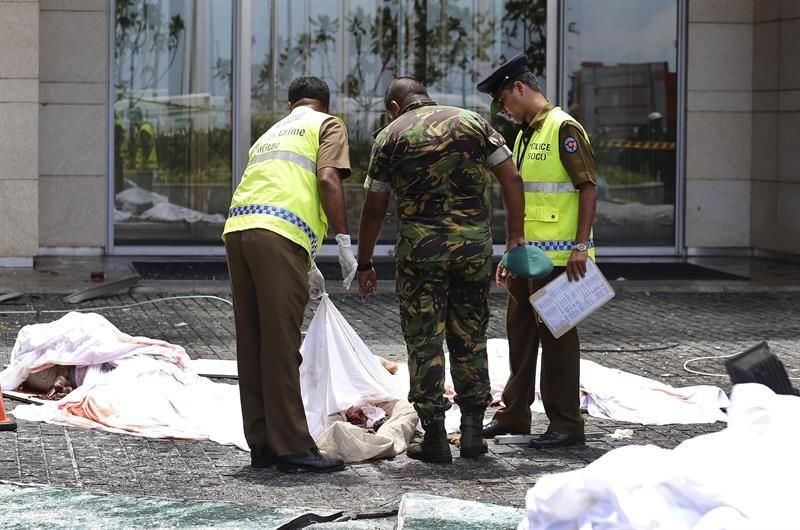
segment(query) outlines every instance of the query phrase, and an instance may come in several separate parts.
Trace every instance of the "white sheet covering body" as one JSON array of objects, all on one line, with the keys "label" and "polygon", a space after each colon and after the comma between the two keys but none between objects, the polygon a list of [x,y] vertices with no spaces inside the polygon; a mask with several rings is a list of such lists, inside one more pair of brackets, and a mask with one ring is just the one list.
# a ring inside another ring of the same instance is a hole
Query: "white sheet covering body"
[{"label": "white sheet covering body", "polygon": [[316,440],[330,424],[330,417],[349,408],[404,399],[408,396],[408,381],[392,375],[384,368],[332,303],[327,294],[323,294],[320,304],[311,322],[300,350],[303,360],[300,369],[301,388],[306,416],[311,436]]},{"label": "white sheet covering body", "polygon": [[681,530],[742,529],[755,530],[796,528],[796,478],[800,473],[800,461],[797,457],[797,441],[800,437],[800,397],[777,395],[763,385],[743,384],[733,388],[726,430],[686,440],[672,451],[650,445],[622,447],[611,451],[583,469],[542,477],[526,496],[527,516],[518,527],[523,530],[575,530],[648,529]]},{"label": "white sheet covering body", "polygon": [[188,368],[189,358],[182,347],[162,341],[126,335],[99,314],[73,312],[51,323],[25,326],[20,331],[11,355],[9,367],[0,373],[0,387],[5,390],[15,390],[31,373],[56,365],[76,366],[76,370],[85,372],[80,385],[63,399],[43,405],[18,405],[12,413],[19,419],[82,427],[155,438],[169,437],[202,440],[206,439],[247,449],[243,431],[237,386],[213,382],[198,375]]},{"label": "white sheet covering body", "polygon": [[[726,415],[720,409],[729,406],[728,397],[719,387],[704,385],[678,388],[650,379],[616,369],[605,367],[583,358],[580,363],[580,383],[581,407],[594,417],[649,425],[713,423],[717,421],[725,421]],[[508,358],[508,341],[504,339],[490,339],[487,344],[492,396],[496,401],[500,401],[503,389],[510,373]],[[539,391],[539,364],[537,364],[536,386],[537,390],[532,410],[539,412],[544,412]]]},{"label": "white sheet covering body", "polygon": [[[55,365],[75,366],[79,371],[109,363],[113,364],[122,359],[138,356],[148,356],[184,367],[188,366],[189,358],[183,348],[163,341],[142,337],[134,337],[124,333],[99,314],[72,312],[51,323],[28,325],[20,330],[10,356],[9,366],[0,373],[0,387],[4,390],[16,390],[30,375]],[[77,383],[82,383],[82,376]]]},{"label": "white sheet covering body", "polygon": [[[189,368],[189,358],[183,348],[166,342],[142,337],[132,337],[122,332],[100,315],[73,312],[52,323],[25,326],[20,331],[12,353],[9,367],[0,373],[0,388],[14,390],[32,373],[56,365],[75,366],[86,375],[76,389],[60,401],[40,405],[20,405],[12,412],[20,419],[75,426],[156,438],[206,439],[247,449],[243,432],[238,386],[214,382],[198,375]],[[389,374],[325,295],[311,323],[302,347],[301,388],[311,433],[321,448],[339,453],[349,462],[393,456],[404,451],[417,422],[416,414],[406,400],[408,379]],[[375,414],[374,404],[394,403],[394,413],[377,433],[366,432],[360,427],[341,421],[338,414],[352,407],[364,407],[366,413]]]},{"label": "white sheet covering body", "polygon": [[[323,294],[320,304],[310,324],[301,349],[303,361],[300,367],[301,390],[310,433],[321,449],[335,452],[347,462],[389,457],[402,453],[413,435],[418,418],[413,408],[406,400],[409,385],[407,375],[389,373],[367,347],[330,300],[327,294]],[[352,407],[363,407],[366,415],[372,414],[371,406],[388,402],[396,403],[391,418],[375,433],[366,432],[362,428],[340,420],[340,413]]]},{"label": "white sheet covering body", "polygon": [[[189,359],[182,347],[157,340],[126,335],[98,314],[71,313],[54,322],[22,327],[12,353],[10,366],[0,374],[0,388],[15,389],[32,373],[56,364],[77,366],[81,385],[61,401],[40,407],[20,405],[15,411],[16,417],[156,437],[170,437],[211,440],[246,448],[242,432],[238,388],[199,377],[188,367]],[[310,325],[302,347],[301,386],[310,433],[322,446],[354,461],[395,455],[403,451],[411,436],[417,418],[410,407],[399,407],[404,412],[381,428],[392,428],[375,434],[343,422],[338,414],[353,407],[363,407],[367,416],[375,412],[371,406],[405,399],[409,390],[408,371],[404,365],[394,377],[385,370],[325,294]],[[585,403],[592,416],[649,424],[713,422],[725,418],[718,408],[728,405],[726,396],[717,387],[691,387],[679,390],[652,380],[582,361],[581,387]],[[499,400],[509,372],[507,340],[491,339],[488,346],[492,395]],[[460,417],[456,406],[447,415],[448,431],[457,431]],[[447,370],[448,388],[453,388]],[[533,410],[542,410],[537,400]]]}]

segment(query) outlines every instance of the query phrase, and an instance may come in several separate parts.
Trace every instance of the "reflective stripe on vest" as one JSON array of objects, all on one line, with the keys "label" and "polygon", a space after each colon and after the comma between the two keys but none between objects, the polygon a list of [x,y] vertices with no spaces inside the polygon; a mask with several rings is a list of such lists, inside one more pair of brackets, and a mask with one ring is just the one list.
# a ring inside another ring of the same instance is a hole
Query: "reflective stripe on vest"
[{"label": "reflective stripe on vest", "polygon": [[286,117],[275,124],[254,143],[249,152],[249,161],[241,180],[234,193],[223,235],[231,232],[258,228],[270,230],[290,240],[304,248],[313,257],[316,253],[327,231],[327,220],[320,202],[316,171],[319,146],[319,134],[324,121],[330,119],[330,115],[316,111],[307,106],[301,106],[296,108]]},{"label": "reflective stripe on vest", "polygon": [[254,165],[270,160],[281,160],[290,161],[297,164],[314,173],[316,173],[317,167],[316,162],[296,153],[288,151],[274,151],[261,154],[254,157],[248,162],[248,167]]},{"label": "reflective stripe on vest", "polygon": [[523,184],[524,192],[529,193],[575,193],[579,191],[574,186],[571,181],[569,182],[524,182]]},{"label": "reflective stripe on vest", "polygon": [[[579,195],[561,160],[559,132],[561,125],[566,121],[577,122],[569,115],[556,106],[545,117],[540,127],[534,132],[527,145],[522,140],[522,132],[518,135],[514,150],[514,159],[521,161],[520,174],[522,178],[525,195],[525,238],[546,252],[556,266],[565,266],[572,251],[578,226],[579,202]],[[594,243],[589,245],[589,257],[594,258]],[[578,126],[588,141],[588,137],[579,124]],[[519,152],[524,148],[525,152]]]},{"label": "reflective stripe on vest", "polygon": [[318,247],[318,240],[311,227],[295,214],[283,208],[270,205],[243,205],[229,208],[229,218],[245,215],[261,214],[274,216],[282,219],[298,227],[309,237],[311,244],[312,255],[316,255]]}]

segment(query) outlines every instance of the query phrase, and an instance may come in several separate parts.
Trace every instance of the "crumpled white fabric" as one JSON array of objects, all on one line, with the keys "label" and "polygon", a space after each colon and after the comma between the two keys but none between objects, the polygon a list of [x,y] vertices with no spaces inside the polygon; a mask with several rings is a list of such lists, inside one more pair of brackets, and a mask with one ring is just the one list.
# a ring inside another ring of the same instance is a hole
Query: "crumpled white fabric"
[{"label": "crumpled white fabric", "polygon": [[163,341],[142,337],[135,337],[124,333],[99,314],[71,312],[54,322],[24,326],[20,331],[10,356],[9,366],[0,373],[0,390],[16,390],[30,375],[56,365],[76,366],[79,370],[108,363],[113,365],[116,361],[135,356],[149,356],[186,368],[190,359],[183,348]]},{"label": "crumpled white fabric", "polygon": [[12,352],[9,366],[0,373],[0,389],[15,390],[30,374],[54,365],[76,366],[76,374],[84,372],[85,377],[77,377],[79,386],[61,400],[40,405],[18,405],[13,412],[15,417],[25,420],[46,422],[156,438],[206,439],[247,449],[243,431],[237,386],[213,382],[194,373],[189,367],[189,357],[182,347],[158,340],[126,335],[99,314],[72,312],[51,323],[25,326],[20,331]]},{"label": "crumpled white fabric", "polygon": [[657,381],[616,369],[604,367],[594,362],[582,359],[580,365],[580,382],[583,407],[594,417],[648,425],[691,424],[713,423],[726,420],[726,414],[720,409],[729,407],[730,401],[722,389],[708,385],[701,385],[677,388]]},{"label": "crumpled white fabric", "polygon": [[[162,341],[125,334],[99,314],[73,312],[51,323],[26,326],[21,329],[12,353],[9,367],[0,373],[0,389],[15,390],[32,373],[57,364],[75,366],[86,375],[75,390],[61,400],[40,405],[18,405],[13,412],[17,418],[157,438],[207,439],[248,449],[243,432],[238,386],[214,382],[198,375],[189,368],[189,357],[182,347]],[[301,386],[309,429],[315,440],[322,440],[322,447],[340,454],[349,462],[396,455],[405,450],[417,422],[416,414],[410,405],[399,407],[377,433],[366,433],[359,427],[338,420],[337,414],[353,407],[369,407],[375,404],[404,400],[408,392],[408,377],[392,376],[373,355],[325,294],[311,323],[301,350],[304,358],[300,371]]]},{"label": "crumpled white fabric", "polygon": [[12,413],[19,419],[58,424],[154,438],[174,438],[212,441],[225,445],[235,445],[242,449],[248,449],[242,426],[238,386],[214,382],[178,365],[146,356],[138,356],[119,360],[115,369],[84,383],[59,401],[42,405],[18,405]]},{"label": "crumpled white fabric", "polygon": [[405,451],[418,423],[418,416],[412,405],[405,399],[396,401],[391,415],[377,432],[368,432],[357,426],[344,421],[338,421],[332,422],[316,441],[319,448],[323,450],[335,453],[347,463],[367,460],[393,457]]},{"label": "crumpled white fabric", "polygon": [[331,416],[350,408],[405,399],[408,393],[408,380],[389,373],[380,363],[332,303],[327,293],[323,293],[320,303],[307,331],[301,350],[303,361],[300,367],[301,388],[306,416],[311,436],[317,440],[332,421]]},{"label": "crumpled white fabric", "polygon": [[189,223],[194,223],[200,221],[211,223],[221,224],[225,222],[225,217],[221,214],[209,214],[166,202],[161,202],[142,213],[139,217],[144,220],[165,221],[185,221]]},{"label": "crumpled white fabric", "polygon": [[116,194],[115,199],[116,203],[122,211],[136,213],[140,208],[163,203],[168,202],[168,197],[136,186],[132,186]]},{"label": "crumpled white fabric", "polygon": [[622,447],[611,451],[583,469],[542,477],[526,496],[527,517],[519,524],[519,529],[563,530],[660,529],[678,530],[745,529],[749,530],[795,528],[796,478],[800,473],[800,461],[797,457],[797,441],[800,437],[800,397],[777,395],[765,386],[754,384],[743,384],[733,387],[726,430],[686,440],[672,451],[650,445]]}]

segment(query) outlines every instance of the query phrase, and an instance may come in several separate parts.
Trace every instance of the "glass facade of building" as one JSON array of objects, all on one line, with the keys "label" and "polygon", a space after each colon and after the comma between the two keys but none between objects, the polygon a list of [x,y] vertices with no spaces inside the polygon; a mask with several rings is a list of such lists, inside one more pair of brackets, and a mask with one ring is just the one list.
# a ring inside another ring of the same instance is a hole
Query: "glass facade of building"
[{"label": "glass facade of building", "polygon": [[[489,98],[475,90],[475,83],[512,55],[525,51],[544,88],[546,72],[559,72],[557,65],[546,63],[548,17],[558,17],[547,6],[559,5],[561,44],[559,85],[564,98],[548,93],[587,127],[597,150],[602,199],[596,231],[598,244],[621,246],[674,245],[677,0],[612,0],[602,3],[580,0],[342,0],[117,0],[113,43],[114,117],[114,245],[217,246],[230,198],[249,144],[287,113],[287,86],[294,77],[313,74],[325,80],[332,90],[331,112],[342,117],[348,126],[353,174],[345,183],[350,229],[356,240],[372,132],[386,122],[382,98],[388,82],[397,75],[413,75],[425,83],[436,102],[477,110],[488,117]],[[497,185],[491,191],[493,233],[499,243],[504,238],[504,213]],[[394,242],[394,211],[381,236],[384,243]],[[516,129],[499,119],[495,123],[512,144]],[[603,40],[607,33],[619,34],[626,44]],[[612,31],[593,22],[600,19],[619,26]],[[650,27],[659,27],[658,39],[648,37]],[[616,48],[631,48],[639,53],[621,54]]]},{"label": "glass facade of building", "polygon": [[233,14],[231,3],[212,0],[175,1],[165,0],[116,0],[113,66],[114,100],[114,231],[116,244],[180,245],[218,243],[222,224],[231,198],[232,159],[232,46]]},{"label": "glass facade of building", "polygon": [[598,240],[604,246],[673,246],[675,242],[678,99],[678,4],[676,0],[649,0],[643,3],[632,0],[566,0],[564,12],[563,69],[566,109],[587,129],[595,150],[600,193],[595,228]]}]

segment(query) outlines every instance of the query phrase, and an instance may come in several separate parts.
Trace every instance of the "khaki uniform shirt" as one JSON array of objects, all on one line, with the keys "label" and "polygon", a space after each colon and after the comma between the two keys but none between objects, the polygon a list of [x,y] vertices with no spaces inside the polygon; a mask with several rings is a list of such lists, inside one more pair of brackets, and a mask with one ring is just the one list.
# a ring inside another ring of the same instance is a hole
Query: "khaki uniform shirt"
[{"label": "khaki uniform shirt", "polygon": [[320,128],[319,139],[319,150],[317,156],[317,168],[328,167],[336,168],[342,171],[344,179],[349,176],[351,171],[347,133],[346,129],[342,121],[337,118],[332,117],[325,120]]}]

